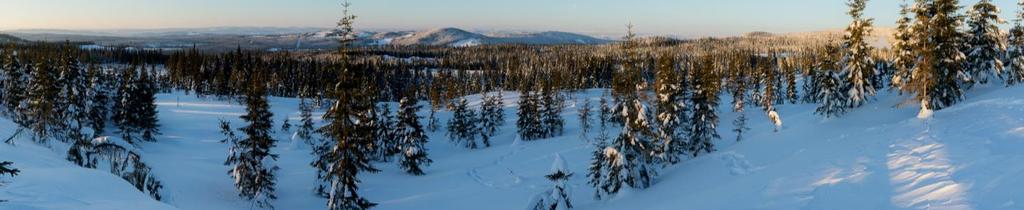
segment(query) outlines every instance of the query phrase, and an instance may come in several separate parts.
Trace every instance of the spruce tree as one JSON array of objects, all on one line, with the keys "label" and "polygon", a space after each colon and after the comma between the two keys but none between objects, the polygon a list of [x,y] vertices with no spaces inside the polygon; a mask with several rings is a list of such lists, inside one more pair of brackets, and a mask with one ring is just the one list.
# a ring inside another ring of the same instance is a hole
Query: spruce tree
[{"label": "spruce tree", "polygon": [[1003,42],[1004,36],[998,25],[1006,22],[998,17],[999,8],[989,0],[981,0],[969,9],[967,23],[969,29],[966,41],[970,48],[965,53],[967,56],[967,74],[970,78],[969,82],[965,84],[969,89],[974,83],[986,84],[990,77],[997,77],[1002,75],[1004,65],[1003,61],[1007,48],[1006,44]]},{"label": "spruce tree", "polygon": [[908,85],[908,91],[914,93],[917,100],[921,101],[921,111],[918,117],[928,117],[932,110],[943,109],[963,99],[963,91],[960,86],[965,82],[964,78],[967,73],[963,70],[965,66],[965,55],[961,50],[964,45],[963,36],[958,30],[961,26],[963,18],[958,12],[960,7],[957,0],[918,0],[913,9],[915,16],[915,21],[912,28],[915,32],[912,43],[916,43],[914,52],[918,57],[911,72],[912,81]]},{"label": "spruce tree", "polygon": [[532,85],[525,85],[525,88],[521,88],[520,95],[518,102],[517,122],[518,134],[522,140],[528,141],[542,138],[543,131],[541,128],[541,123],[540,104],[538,103],[537,96],[532,91]]},{"label": "spruce tree", "polygon": [[847,99],[845,103],[848,107],[859,107],[863,105],[869,97],[875,95],[875,91],[878,84],[873,83],[878,73],[874,67],[874,62],[871,57],[873,49],[867,42],[866,38],[871,35],[873,19],[862,17],[867,0],[850,0],[847,4],[850,8],[848,14],[852,17],[853,21],[846,29],[846,33],[843,38],[843,56],[842,60],[843,74],[847,76],[846,86],[841,87],[846,93]]},{"label": "spruce tree", "polygon": [[390,108],[386,103],[382,103],[374,110],[375,114],[375,119],[373,119],[374,133],[375,133],[377,142],[374,148],[376,149],[374,157],[375,160],[386,162],[390,161],[390,157],[398,153],[399,151],[397,147],[397,140],[394,135],[395,128],[394,127],[396,123],[391,113]]},{"label": "spruce tree", "polygon": [[[245,99],[247,114],[239,117],[249,124],[239,129],[246,136],[232,143],[225,165],[232,166],[228,173],[233,178],[240,197],[250,201],[259,208],[273,209],[272,201],[277,198],[275,192],[275,174],[278,169],[277,165],[266,165],[273,164],[271,160],[276,161],[277,155],[270,152],[276,141],[271,135],[273,127],[272,114],[269,110],[264,88],[261,84],[252,84],[247,92]],[[227,136],[231,140],[231,135]]]},{"label": "spruce tree", "polygon": [[599,100],[599,114],[598,116],[602,130],[607,127],[607,125],[613,114],[612,113],[612,109],[609,105],[608,101],[603,95]]},{"label": "spruce tree", "polygon": [[1006,66],[1002,76],[1006,81],[1007,86],[1015,85],[1024,82],[1024,24],[1021,23],[1024,21],[1024,2],[1018,1],[1018,9],[1013,26],[1010,30],[1008,41],[1007,60]]},{"label": "spruce tree", "polygon": [[327,140],[322,146],[318,146],[316,158],[312,164],[317,170],[321,185],[316,188],[317,193],[327,198],[328,210],[367,209],[377,205],[358,195],[358,172],[369,172],[374,173],[379,171],[370,164],[372,146],[376,141],[372,123],[374,91],[365,88],[368,83],[365,78],[350,70],[342,69],[342,81],[355,81],[338,83],[333,91],[335,103],[324,115],[323,119],[328,123],[317,131]]},{"label": "spruce tree", "polygon": [[89,86],[88,90],[89,104],[88,111],[89,125],[87,125],[93,129],[93,138],[104,135],[109,113],[110,97],[108,87],[102,72],[98,67],[92,66],[88,70]]},{"label": "spruce tree", "polygon": [[477,125],[478,120],[476,114],[468,105],[468,101],[464,98],[461,98],[455,105],[452,110],[453,114],[452,118],[449,120],[447,125],[448,129],[448,136],[451,141],[464,146],[475,150],[478,146],[476,141],[476,137],[479,132]]},{"label": "spruce tree", "polygon": [[25,72],[26,68],[20,58],[20,54],[13,44],[6,46],[0,58],[0,67],[3,71],[2,83],[3,87],[2,92],[2,103],[6,113],[17,121],[21,121],[18,116],[20,112],[20,107],[26,97],[28,91],[24,91],[27,89],[26,84],[28,80],[27,76],[29,73]]},{"label": "spruce tree", "polygon": [[40,61],[36,62],[34,67],[31,72],[31,79],[29,84],[27,101],[27,116],[29,119],[29,127],[34,133],[33,139],[38,142],[45,143],[47,139],[58,134],[59,129],[63,127],[64,120],[60,118],[63,112],[59,112],[61,101],[54,99],[59,99],[62,89],[58,80],[58,70],[51,64],[56,63],[50,56]]},{"label": "spruce tree", "polygon": [[[653,153],[655,134],[650,110],[640,97],[646,88],[645,82],[637,69],[639,66],[632,60],[627,60],[619,71],[615,89],[618,94],[614,95],[619,103],[618,112],[623,126],[620,133],[612,142],[609,150],[604,151],[605,165],[607,173],[605,183],[620,181],[633,188],[641,189],[649,187],[656,173],[652,164],[654,160]],[[613,177],[622,177],[621,181]]]},{"label": "spruce tree", "polygon": [[716,110],[719,102],[720,82],[721,82],[717,73],[712,67],[710,58],[701,58],[696,68],[696,74],[691,82],[695,87],[693,95],[690,100],[692,107],[691,124],[688,131],[689,137],[689,151],[694,157],[703,152],[714,152],[713,141],[721,137],[717,134],[718,117]]},{"label": "spruce tree", "polygon": [[561,115],[563,108],[563,101],[561,95],[552,86],[551,82],[545,82],[541,89],[540,100],[540,108],[539,112],[541,121],[541,138],[549,138],[559,136],[562,134],[564,127],[564,120]]},{"label": "spruce tree", "polygon": [[499,95],[489,96],[485,94],[482,99],[484,100],[481,105],[480,120],[481,127],[480,128],[482,140],[485,147],[489,147],[490,145],[489,138],[495,134],[500,126],[504,125],[504,115],[502,97],[499,92]]},{"label": "spruce tree", "polygon": [[847,105],[841,102],[848,98],[842,90],[842,81],[841,76],[834,71],[826,69],[816,70],[824,72],[819,85],[820,88],[815,97],[820,99],[820,102],[814,113],[827,117],[825,118],[837,117],[845,113]]},{"label": "spruce tree", "polygon": [[148,73],[143,69],[137,82],[138,82],[137,97],[133,97],[138,100],[138,101],[132,105],[138,108],[138,112],[134,112],[133,115],[137,115],[138,118],[137,125],[141,133],[142,140],[145,141],[152,142],[156,141],[155,135],[160,135],[159,122],[156,102],[156,94],[158,90],[157,84],[154,80],[155,75]]},{"label": "spruce tree", "polygon": [[573,208],[571,200],[571,186],[567,183],[573,174],[566,169],[567,165],[566,160],[562,159],[560,155],[556,153],[551,169],[551,173],[544,177],[553,183],[552,189],[547,190],[535,196],[530,205],[530,210],[564,210]]},{"label": "spruce tree", "polygon": [[591,121],[592,111],[592,106],[589,98],[584,98],[581,106],[577,110],[577,114],[580,124],[580,136],[585,139],[587,134],[593,126]]},{"label": "spruce tree", "polygon": [[673,164],[679,162],[679,156],[685,152],[687,144],[680,135],[684,125],[683,117],[686,117],[683,107],[683,92],[680,88],[682,78],[679,71],[675,67],[675,60],[668,55],[663,55],[658,58],[654,86],[656,98],[656,110],[657,130],[655,146],[660,160]]},{"label": "spruce tree", "polygon": [[312,148],[317,148],[315,147],[319,145],[314,140],[315,125],[312,118],[312,114],[313,108],[311,104],[307,103],[305,98],[302,98],[299,105],[301,121],[298,129],[296,132],[296,137],[297,137]]},{"label": "spruce tree", "polygon": [[893,66],[895,72],[891,80],[892,88],[896,88],[901,93],[908,92],[907,88],[909,83],[912,79],[911,70],[917,57],[914,53],[914,43],[912,43],[914,35],[910,24],[913,21],[908,14],[911,9],[905,4],[901,4],[900,15],[892,39],[893,62]]},{"label": "spruce tree", "polygon": [[403,97],[400,102],[400,107],[397,115],[398,121],[395,127],[395,137],[398,141],[397,147],[400,152],[400,159],[399,161],[400,167],[408,173],[414,175],[424,175],[422,167],[431,164],[432,160],[428,158],[427,150],[425,146],[428,140],[428,136],[425,133],[419,121],[420,117],[416,114],[421,107],[415,97]]},{"label": "spruce tree", "polygon": [[20,171],[17,169],[12,167],[13,162],[5,161],[1,162],[0,163],[0,175],[2,175],[6,174],[12,176],[16,176]]}]

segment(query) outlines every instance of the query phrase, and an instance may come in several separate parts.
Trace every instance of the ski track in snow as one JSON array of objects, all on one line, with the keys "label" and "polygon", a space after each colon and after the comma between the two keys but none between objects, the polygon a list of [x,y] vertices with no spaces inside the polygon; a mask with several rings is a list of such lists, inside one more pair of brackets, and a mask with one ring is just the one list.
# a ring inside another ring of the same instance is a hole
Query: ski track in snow
[{"label": "ski track in snow", "polygon": [[896,205],[903,208],[924,209],[973,209],[966,198],[966,194],[968,186],[957,182],[952,176],[956,169],[947,157],[946,146],[938,141],[932,134],[930,126],[911,139],[902,139],[890,146],[891,150],[888,158],[887,165],[890,171],[890,181],[894,186],[894,194],[891,201]]}]

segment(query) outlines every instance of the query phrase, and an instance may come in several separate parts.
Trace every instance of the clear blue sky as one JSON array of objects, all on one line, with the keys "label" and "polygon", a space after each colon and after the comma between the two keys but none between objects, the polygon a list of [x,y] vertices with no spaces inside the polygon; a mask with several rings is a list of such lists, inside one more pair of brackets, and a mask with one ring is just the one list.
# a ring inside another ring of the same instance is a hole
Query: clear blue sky
[{"label": "clear blue sky", "polygon": [[[633,21],[640,33],[647,34],[690,36],[732,35],[752,31],[793,32],[844,28],[849,22],[845,0],[352,0],[354,13],[359,16],[356,27],[364,29],[421,29],[452,26],[475,30],[556,30],[594,34],[617,34],[622,32],[626,22]],[[331,27],[340,14],[338,7],[340,0],[0,0],[0,29],[27,29],[31,28],[68,29],[179,28],[221,26],[298,26]],[[868,5],[866,16],[876,18],[876,26],[891,27],[898,13],[899,0],[871,0]],[[1003,19],[1010,19],[1017,8],[1014,0],[995,0],[1003,10]],[[962,4],[973,4],[977,0],[965,0]]]}]

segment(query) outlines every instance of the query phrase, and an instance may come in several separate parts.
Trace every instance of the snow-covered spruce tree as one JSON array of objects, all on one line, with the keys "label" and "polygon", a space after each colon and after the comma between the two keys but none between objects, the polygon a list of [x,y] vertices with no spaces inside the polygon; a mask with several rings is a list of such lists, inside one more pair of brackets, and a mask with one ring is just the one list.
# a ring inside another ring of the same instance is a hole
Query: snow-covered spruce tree
[{"label": "snow-covered spruce tree", "polygon": [[89,86],[87,90],[89,105],[88,109],[89,127],[91,127],[93,131],[93,136],[90,138],[95,138],[104,135],[110,110],[109,111],[110,101],[109,86],[108,86],[102,70],[95,66],[91,66],[88,70]]},{"label": "snow-covered spruce tree", "polygon": [[539,112],[541,121],[541,133],[542,138],[549,138],[562,135],[564,127],[564,120],[561,115],[563,108],[563,100],[560,94],[553,86],[550,82],[545,82],[541,89],[540,99],[540,108]]},{"label": "snow-covered spruce tree", "polygon": [[710,58],[699,58],[699,65],[695,65],[695,75],[693,78],[694,91],[690,101],[692,107],[691,124],[688,131],[689,137],[689,153],[696,156],[702,152],[711,152],[715,150],[713,141],[720,138],[719,134],[717,133],[718,117],[716,110],[719,104],[719,95],[721,84],[718,74],[712,65]]},{"label": "snow-covered spruce tree", "polygon": [[317,150],[316,158],[312,164],[317,170],[321,185],[315,190],[321,195],[327,198],[328,209],[334,210],[351,209],[367,209],[376,205],[361,197],[358,193],[358,172],[369,172],[374,173],[380,171],[370,165],[371,151],[377,136],[373,133],[372,117],[374,107],[373,103],[376,92],[370,88],[368,79],[351,70],[343,69],[341,72],[343,81],[355,81],[338,83],[332,92],[335,103],[324,115],[323,120],[328,123],[317,131],[324,136],[326,141],[324,146]]},{"label": "snow-covered spruce tree", "polygon": [[391,156],[393,156],[399,152],[397,146],[397,140],[394,135],[395,128],[394,127],[396,123],[391,113],[390,106],[385,103],[380,103],[374,111],[376,113],[373,125],[376,138],[374,159],[378,161],[389,162]]},{"label": "snow-covered spruce tree", "polygon": [[[620,104],[619,116],[622,120],[623,124],[620,134],[611,142],[611,150],[605,152],[605,158],[612,158],[605,160],[608,174],[604,177],[610,179],[603,182],[613,182],[619,179],[611,177],[622,177],[621,181],[631,187],[641,189],[649,187],[653,178],[656,174],[653,165],[654,140],[656,136],[651,118],[651,113],[647,106],[639,96],[646,90],[645,82],[641,79],[640,72],[635,69],[636,65],[631,61],[622,65],[628,67],[620,69],[618,73],[621,77],[617,78],[616,92],[619,92],[615,96]],[[621,166],[621,170],[611,169]],[[618,164],[609,164],[618,161]]]},{"label": "snow-covered spruce tree", "polygon": [[[18,176],[16,175],[21,171],[17,169],[12,167],[13,162],[6,161],[2,161],[1,163],[0,161],[0,176],[7,175],[14,177],[12,176]],[[6,200],[0,199],[0,203],[6,202]],[[1,186],[5,183],[0,182],[0,186]]]},{"label": "snow-covered spruce tree", "polygon": [[98,164],[101,160],[110,164],[107,167],[111,173],[120,177],[132,185],[141,192],[147,193],[152,198],[158,200],[162,199],[160,191],[163,187],[162,183],[155,177],[150,167],[143,162],[137,147],[130,143],[121,139],[102,136],[91,141],[89,147],[87,163],[84,167],[91,168],[99,168]]},{"label": "snow-covered spruce tree", "polygon": [[435,132],[439,129],[440,125],[439,119],[436,116],[437,111],[439,108],[433,105],[428,108],[430,108],[429,112],[430,111],[429,115],[427,119],[428,119],[427,129],[431,131],[431,132]]},{"label": "snow-covered spruce tree", "polygon": [[287,134],[291,133],[291,129],[292,125],[290,121],[289,116],[285,116],[283,120],[282,121],[281,132]]},{"label": "snow-covered spruce tree", "polygon": [[[278,159],[276,154],[271,153],[271,148],[273,148],[276,141],[271,135],[272,129],[272,114],[269,109],[263,85],[253,82],[246,94],[245,99],[247,114],[239,117],[249,124],[239,129],[245,136],[233,142],[229,150],[229,156],[224,163],[232,168],[227,172],[233,179],[240,197],[250,201],[259,208],[273,209],[272,201],[277,198],[275,192],[275,174],[278,168],[272,161]],[[260,81],[255,79],[252,81]]]},{"label": "snow-covered spruce tree", "polygon": [[20,60],[18,51],[13,44],[5,47],[0,55],[0,67],[3,75],[0,85],[2,85],[2,104],[4,108],[4,113],[16,121],[20,121],[17,116],[20,115],[19,106],[23,103],[28,91],[25,91],[29,73],[25,72],[26,68]]},{"label": "snow-covered spruce tree", "polygon": [[59,130],[64,127],[64,121],[61,117],[63,113],[58,111],[61,101],[54,99],[59,99],[62,89],[58,80],[59,76],[59,72],[52,64],[57,62],[51,56],[41,55],[47,57],[40,61],[35,63],[31,73],[31,78],[27,93],[28,99],[26,114],[28,126],[33,132],[33,138],[36,142],[45,143],[49,138],[59,134]]},{"label": "snow-covered spruce tree", "polygon": [[120,84],[117,90],[112,111],[112,122],[118,129],[118,133],[127,141],[134,144],[137,140],[144,141],[155,141],[155,135],[159,135],[159,126],[155,101],[155,96],[157,88],[155,83],[147,72],[144,67],[139,68],[134,66],[122,70]]},{"label": "snow-covered spruce tree", "polygon": [[138,117],[138,123],[137,125],[141,133],[141,139],[144,141],[152,142],[156,141],[155,135],[160,135],[159,126],[158,113],[156,103],[156,94],[158,91],[157,83],[153,80],[156,75],[152,75],[143,68],[138,81],[137,97],[134,98],[138,100],[134,105],[139,110],[132,113]]},{"label": "snow-covered spruce tree", "polygon": [[915,48],[914,52],[918,57],[911,72],[912,81],[908,86],[908,90],[915,94],[917,100],[921,101],[921,113],[918,117],[927,117],[932,110],[937,110],[950,106],[963,99],[963,91],[961,87],[967,74],[964,70],[966,62],[965,55],[960,51],[964,45],[963,34],[958,31],[962,24],[963,17],[958,12],[959,8],[957,0],[918,0],[914,7],[915,19],[913,26]]},{"label": "snow-covered spruce tree", "polygon": [[529,206],[529,210],[564,210],[573,208],[571,200],[571,186],[567,183],[573,174],[567,170],[567,164],[565,160],[561,158],[559,154],[556,153],[551,168],[551,173],[545,176],[549,181],[553,182],[554,187],[534,196]]},{"label": "snow-covered spruce tree", "polygon": [[399,161],[400,167],[408,173],[414,175],[424,175],[422,167],[431,164],[432,160],[428,158],[427,151],[425,145],[428,141],[428,137],[425,133],[419,121],[420,117],[416,114],[421,107],[415,97],[405,97],[400,100],[399,110],[397,115],[398,121],[395,127],[395,137],[398,141],[397,147],[400,152],[400,159]]},{"label": "snow-covered spruce tree", "polygon": [[477,117],[474,111],[469,107],[468,102],[465,98],[461,98],[455,105],[452,110],[453,114],[452,118],[447,122],[448,132],[448,136],[450,140],[458,144],[461,144],[468,148],[474,149],[478,147],[476,140],[476,137],[479,132],[477,125],[478,121]]},{"label": "snow-covered spruce tree", "polygon": [[594,151],[592,152],[591,163],[588,169],[589,184],[595,188],[595,193],[594,197],[599,200],[617,194],[623,185],[625,178],[623,156],[613,147],[608,144],[609,137],[602,131],[595,139]]},{"label": "snow-covered spruce tree", "polygon": [[1018,10],[1012,27],[1009,32],[1007,56],[1007,61],[1005,69],[1002,76],[1006,81],[1007,86],[1015,85],[1024,82],[1024,24],[1021,22],[1024,21],[1024,1],[1018,1]]},{"label": "snow-covered spruce tree", "polygon": [[90,139],[82,130],[89,124],[88,111],[88,94],[87,89],[89,88],[86,70],[79,61],[78,56],[77,48],[72,47],[67,43],[60,48],[60,55],[58,67],[59,71],[58,83],[61,89],[59,103],[60,104],[55,111],[61,112],[64,133],[59,135],[63,142],[86,141]]},{"label": "snow-covered spruce tree", "polygon": [[300,114],[300,124],[296,132],[295,136],[301,140],[312,148],[319,146],[318,142],[314,140],[315,125],[312,118],[312,114],[313,108],[311,104],[307,103],[305,98],[301,98],[299,106]]},{"label": "snow-covered spruce tree", "polygon": [[591,131],[593,124],[591,120],[593,113],[593,109],[589,98],[584,98],[581,104],[577,109],[577,116],[580,123],[580,137],[586,139],[587,137],[587,133]]},{"label": "snow-covered spruce tree", "polygon": [[481,126],[480,128],[482,140],[485,147],[489,147],[490,145],[489,139],[498,131],[498,128],[504,124],[504,115],[502,97],[500,93],[497,95],[489,96],[485,94],[483,97],[483,101],[481,106],[480,121]]},{"label": "snow-covered spruce tree", "polygon": [[599,99],[599,112],[598,119],[599,117],[600,126],[602,129],[606,128],[609,121],[612,115],[612,111],[611,107],[610,107],[607,99],[603,96]]},{"label": "snow-covered spruce tree", "polygon": [[1006,44],[1003,41],[1005,36],[999,28],[998,24],[1003,24],[1006,22],[998,17],[999,8],[989,0],[981,0],[972,6],[968,13],[967,24],[969,28],[966,40],[965,40],[970,48],[964,53],[967,54],[967,75],[971,77],[965,85],[968,89],[975,83],[986,84],[991,77],[997,77],[1002,75],[1004,65],[1003,61],[1007,48]]},{"label": "snow-covered spruce tree", "polygon": [[908,14],[910,10],[908,5],[904,3],[901,6],[900,15],[892,39],[893,62],[894,74],[891,80],[891,87],[897,89],[901,93],[907,92],[905,89],[912,78],[911,69],[917,56],[914,54],[913,31],[911,31],[911,22],[913,21]]},{"label": "snow-covered spruce tree", "polygon": [[875,84],[877,74],[871,54],[873,49],[867,42],[866,38],[872,33],[872,25],[873,19],[862,17],[867,0],[850,0],[847,4],[850,8],[848,14],[852,17],[853,21],[847,28],[843,40],[842,74],[847,76],[847,80],[846,85],[841,87],[846,93],[847,98],[845,102],[846,106],[853,108],[862,106],[868,99],[868,97],[875,95],[875,91],[878,84]]},{"label": "snow-covered spruce tree", "polygon": [[837,117],[845,113],[847,106],[844,102],[847,98],[847,97],[842,90],[842,85],[843,83],[840,75],[838,75],[835,71],[826,69],[817,69],[823,72],[822,78],[819,85],[820,88],[815,97],[820,99],[820,102],[814,113],[827,117],[825,118]]},{"label": "snow-covered spruce tree", "polygon": [[733,122],[734,128],[732,131],[736,134],[736,142],[741,141],[743,137],[743,133],[750,129],[746,125],[747,118],[745,111],[746,106],[745,102],[747,94],[747,75],[746,68],[742,68],[739,62],[734,61],[733,70],[729,72],[729,89],[732,99],[733,110],[737,115]]},{"label": "snow-covered spruce tree", "polygon": [[676,68],[676,61],[668,54],[663,54],[658,58],[654,86],[656,98],[656,113],[657,127],[656,140],[652,146],[656,148],[656,153],[659,161],[663,161],[670,164],[674,164],[679,162],[679,156],[685,152],[687,146],[681,135],[681,132],[685,126],[683,119],[686,115],[683,105],[684,98],[680,86],[682,78],[679,69]]},{"label": "snow-covered spruce tree", "polygon": [[524,88],[521,88],[519,101],[518,99],[517,124],[518,134],[522,140],[527,141],[534,140],[542,138],[543,131],[541,127],[541,119],[540,106],[538,98],[532,90],[533,85],[524,85]]}]

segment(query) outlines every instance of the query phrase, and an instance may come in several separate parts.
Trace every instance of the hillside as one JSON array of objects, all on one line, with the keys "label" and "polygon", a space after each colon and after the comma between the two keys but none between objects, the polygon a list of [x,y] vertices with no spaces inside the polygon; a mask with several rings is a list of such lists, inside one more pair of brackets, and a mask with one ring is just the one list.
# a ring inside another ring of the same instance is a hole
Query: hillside
[{"label": "hillside", "polygon": [[[528,142],[516,141],[514,125],[517,93],[505,92],[506,123],[494,138],[490,148],[469,150],[448,141],[443,130],[429,133],[428,153],[435,163],[426,168],[426,176],[411,176],[404,173],[393,163],[374,163],[383,172],[361,175],[360,193],[380,205],[375,209],[523,209],[531,196],[551,187],[545,178],[556,153],[564,158],[573,174],[569,183],[573,190],[572,200],[577,209],[1018,209],[1024,204],[1024,181],[1015,177],[1024,176],[1024,153],[1024,88],[980,87],[968,92],[967,100],[953,107],[935,112],[933,119],[916,119],[917,107],[892,108],[906,97],[883,92],[876,100],[838,119],[825,119],[813,113],[814,105],[806,104],[777,106],[786,126],[776,133],[759,109],[748,109],[751,129],[740,143],[730,131],[734,113],[722,112],[715,152],[685,161],[681,164],[661,169],[653,187],[643,190],[626,189],[615,197],[605,200],[593,200],[594,189],[586,183],[586,170],[593,147],[589,140],[580,139],[575,100],[600,97],[603,90],[590,90],[574,94],[563,115],[567,123],[564,136]],[[141,145],[145,159],[165,184],[163,203],[154,201],[119,179],[104,172],[76,167],[66,161],[58,145],[51,148],[39,146],[26,139],[18,139],[14,145],[0,144],[0,153],[24,172],[21,176],[0,178],[11,183],[0,188],[1,209],[250,209],[250,204],[239,199],[223,164],[228,149],[217,129],[217,121],[222,118],[238,126],[245,107],[208,98],[198,98],[178,92],[158,95],[159,114],[163,132],[158,141]],[[325,200],[310,194],[314,177],[307,145],[289,140],[291,134],[278,132],[275,153],[280,154],[276,206],[280,209],[323,209]],[[295,99],[270,98],[276,126],[285,115],[298,122]],[[0,136],[10,135],[14,127],[8,120],[0,120]],[[479,96],[467,96],[472,106],[479,104]],[[449,112],[440,112],[441,123],[451,116]],[[718,109],[728,110],[727,102]]]},{"label": "hillside", "polygon": [[369,37],[369,42],[381,45],[392,45],[409,46],[413,45],[436,46],[469,46],[495,44],[598,44],[608,43],[609,41],[578,34],[563,32],[556,32],[552,31],[535,33],[529,32],[505,33],[494,33],[486,35],[467,31],[455,28],[440,28],[422,31],[390,32],[377,33]]}]

